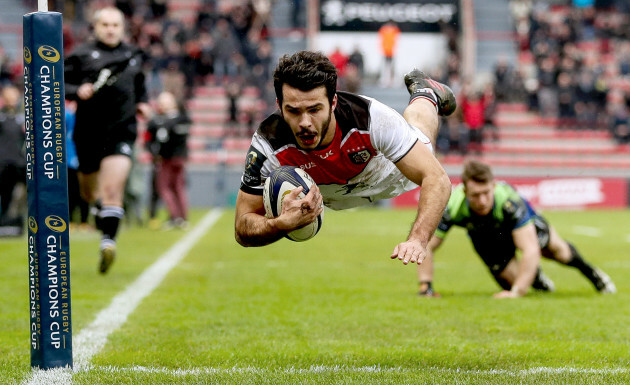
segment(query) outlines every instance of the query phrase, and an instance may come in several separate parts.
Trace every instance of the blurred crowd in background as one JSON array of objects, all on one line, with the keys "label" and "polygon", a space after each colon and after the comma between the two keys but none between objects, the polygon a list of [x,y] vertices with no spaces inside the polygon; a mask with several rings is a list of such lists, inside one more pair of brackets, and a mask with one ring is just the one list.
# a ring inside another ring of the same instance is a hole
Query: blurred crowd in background
[{"label": "blurred crowd in background", "polygon": [[[145,50],[149,58],[146,70],[148,76],[147,81],[150,97],[154,99],[162,91],[172,92],[180,102],[191,97],[194,86],[208,83],[225,86],[232,83],[253,85],[264,94],[270,75],[272,48],[268,37],[270,0],[244,1],[229,1],[204,0],[199,10],[192,19],[173,17],[166,1],[152,0],[135,1],[131,0],[123,1],[112,2],[125,13],[131,43]],[[64,28],[64,51],[69,52],[89,35],[89,16],[96,9],[111,5],[112,1],[85,1],[75,0],[71,8],[66,1],[65,17],[73,21]]]},{"label": "blurred crowd in background", "polygon": [[[514,18],[519,52],[523,64],[520,75],[525,81],[524,87],[529,108],[537,111],[544,117],[556,117],[560,128],[598,129],[608,129],[620,143],[628,143],[630,139],[628,125],[630,93],[630,4],[626,1],[575,1],[576,6],[560,5],[546,5],[528,0],[513,0],[511,9]],[[497,89],[502,97],[509,97],[514,84],[497,75]],[[512,71],[503,64],[497,69],[503,73]]]},{"label": "blurred crowd in background", "polygon": [[516,63],[511,63],[504,57],[498,57],[491,77],[480,82],[461,78],[458,49],[451,52],[444,72],[433,73],[434,77],[451,86],[458,96],[460,108],[459,114],[445,121],[438,144],[439,151],[445,153],[456,151],[463,153],[470,151],[481,152],[483,140],[497,140],[499,136],[494,120],[497,103],[525,103],[528,110],[538,113],[547,124],[555,124],[559,129],[608,130],[619,144],[630,144],[630,27],[630,3],[623,1],[608,1],[598,5],[591,1],[555,1],[511,0],[510,7],[515,26],[514,37],[518,58]]}]

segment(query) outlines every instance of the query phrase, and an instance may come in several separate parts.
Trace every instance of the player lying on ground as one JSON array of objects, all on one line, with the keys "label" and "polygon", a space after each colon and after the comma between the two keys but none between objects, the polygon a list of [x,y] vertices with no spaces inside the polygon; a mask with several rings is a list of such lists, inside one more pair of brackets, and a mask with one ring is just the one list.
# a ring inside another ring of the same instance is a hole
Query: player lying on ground
[{"label": "player lying on ground", "polygon": [[[419,263],[425,258],[425,248],[438,223],[449,196],[451,188],[450,180],[433,154],[432,142],[436,139],[438,128],[438,114],[449,115],[455,110],[455,97],[449,88],[430,79],[422,71],[414,70],[405,76],[405,82],[411,95],[410,102],[402,116],[391,108],[374,99],[345,92],[336,92],[337,73],[333,64],[321,53],[302,51],[282,57],[274,73],[274,85],[279,109],[262,122],[253,137],[236,202],[235,227],[235,238],[242,246],[262,246],[276,241],[291,231],[312,222],[323,210],[322,204],[337,210],[364,205],[379,199],[391,198],[420,185],[422,190],[416,219],[406,240],[395,246],[390,258],[397,258],[406,263]],[[302,168],[312,177],[317,185],[301,200],[295,200],[302,188],[295,189],[285,198],[282,212],[277,218],[266,218],[262,199],[264,181],[272,170],[282,165],[290,165]],[[305,215],[301,208],[305,203],[307,208]]]},{"label": "player lying on ground", "polygon": [[[428,245],[428,255],[425,263],[418,267],[418,275],[420,283],[420,295],[436,296],[431,285],[433,277],[433,253],[442,243],[449,229],[454,225],[466,228],[475,249],[503,290],[495,294],[495,298],[518,297],[526,294],[530,286],[537,290],[554,291],[553,282],[544,275],[539,265],[541,256],[554,260],[564,265],[577,268],[595,287],[600,293],[613,293],[617,290],[610,278],[602,271],[593,267],[583,259],[575,247],[560,237],[554,228],[540,215],[536,213],[528,202],[523,198],[508,184],[495,180],[489,165],[473,160],[465,164],[462,176],[462,184],[458,185],[452,193],[437,230]],[[516,257],[516,249],[521,251],[520,261]]]}]

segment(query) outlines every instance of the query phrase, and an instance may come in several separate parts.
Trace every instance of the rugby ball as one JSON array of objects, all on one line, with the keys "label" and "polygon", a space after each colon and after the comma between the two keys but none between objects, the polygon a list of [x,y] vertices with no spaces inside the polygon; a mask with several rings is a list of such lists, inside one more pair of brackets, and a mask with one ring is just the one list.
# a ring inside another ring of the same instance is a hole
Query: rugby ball
[{"label": "rugby ball", "polygon": [[[303,190],[297,198],[301,200],[310,190],[311,186],[315,185],[314,181],[306,172],[299,168],[292,166],[281,166],[271,172],[265,182],[263,194],[263,201],[266,213],[269,218],[275,218],[281,214],[284,197],[294,189],[302,186]],[[288,233],[285,237],[293,241],[300,242],[313,238],[321,228],[323,221],[323,210],[315,221],[301,228]]]}]

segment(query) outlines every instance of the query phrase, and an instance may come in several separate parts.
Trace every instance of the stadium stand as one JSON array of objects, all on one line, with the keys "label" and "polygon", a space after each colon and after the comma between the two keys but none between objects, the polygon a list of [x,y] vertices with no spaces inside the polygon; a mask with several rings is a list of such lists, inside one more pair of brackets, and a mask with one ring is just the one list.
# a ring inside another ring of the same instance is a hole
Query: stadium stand
[{"label": "stadium stand", "polygon": [[[563,170],[568,174],[596,174],[604,169],[626,175],[630,167],[628,122],[630,102],[630,49],[628,23],[630,19],[627,4],[623,2],[610,2],[607,7],[576,7],[565,1],[536,1],[512,0],[510,5],[514,19],[517,56],[516,69],[498,57],[494,73],[495,89],[498,103],[493,121],[497,128],[499,141],[485,140],[480,157],[492,164],[514,169],[537,169],[541,171]],[[448,165],[460,164],[464,156],[450,151],[443,156],[443,162]]]},{"label": "stadium stand", "polygon": [[253,87],[247,87],[243,89],[240,97],[237,102],[239,112],[236,124],[228,124],[229,114],[228,110],[229,100],[225,87],[206,85],[197,88],[193,97],[188,103],[188,109],[194,123],[191,129],[191,139],[189,143],[191,163],[212,164],[223,163],[227,165],[242,165],[253,133],[255,119],[259,118],[266,107],[264,102],[260,99],[259,91]]},{"label": "stadium stand", "polygon": [[[604,169],[609,169],[622,171],[630,169],[630,152],[627,147],[618,145],[606,130],[590,130],[568,129],[560,130],[552,123],[546,122],[536,114],[528,111],[526,104],[499,104],[495,120],[501,139],[497,142],[486,142],[482,153],[479,157],[490,164],[515,169],[523,168],[536,169],[542,172],[554,169],[562,169],[572,174],[597,173]],[[450,153],[443,156],[442,162],[448,165],[462,164],[464,155]]]}]

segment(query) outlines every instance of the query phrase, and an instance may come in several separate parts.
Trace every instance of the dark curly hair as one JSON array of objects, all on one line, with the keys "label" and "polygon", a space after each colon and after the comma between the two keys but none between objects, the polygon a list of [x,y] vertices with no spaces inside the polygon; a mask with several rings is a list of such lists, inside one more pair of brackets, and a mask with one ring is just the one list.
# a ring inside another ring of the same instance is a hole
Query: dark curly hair
[{"label": "dark curly hair", "polygon": [[274,72],[274,87],[277,98],[281,106],[283,99],[282,88],[285,83],[302,91],[308,91],[321,86],[325,86],[329,102],[332,103],[336,91],[337,83],[337,71],[335,67],[327,57],[320,52],[306,51],[300,51],[290,55],[285,55],[280,58],[278,65]]}]

